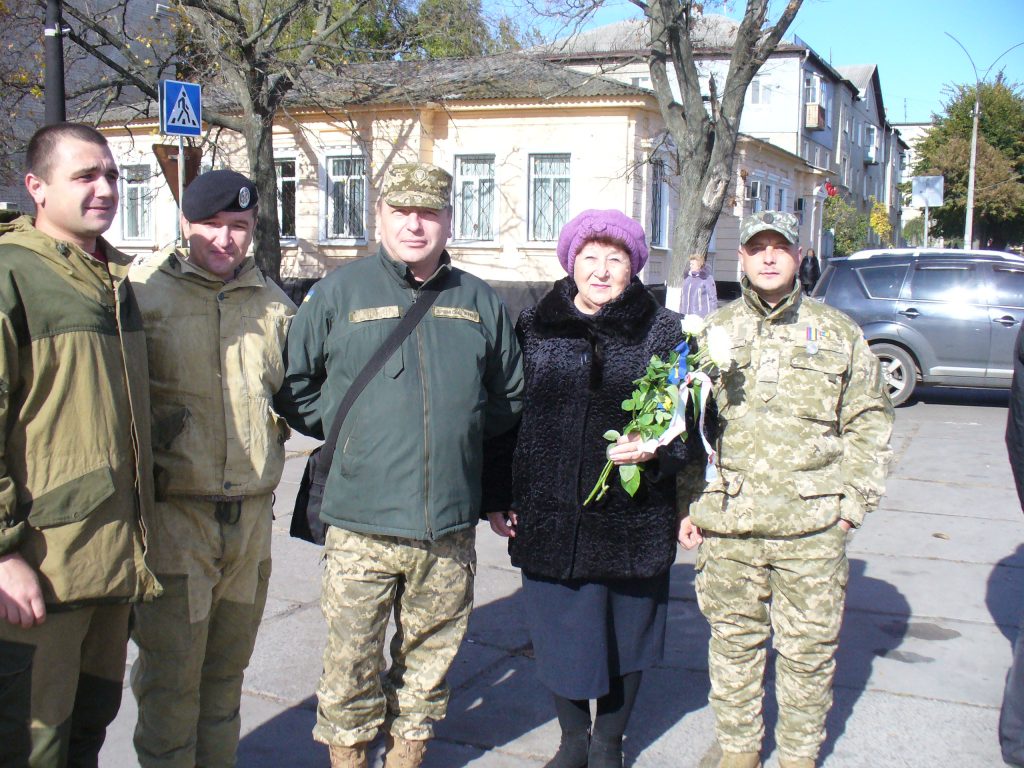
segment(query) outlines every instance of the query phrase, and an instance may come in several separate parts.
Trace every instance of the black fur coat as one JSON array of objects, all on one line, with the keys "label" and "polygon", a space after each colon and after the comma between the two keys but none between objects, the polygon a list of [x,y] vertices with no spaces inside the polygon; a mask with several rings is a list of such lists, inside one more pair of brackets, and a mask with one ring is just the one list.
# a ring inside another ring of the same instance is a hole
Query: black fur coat
[{"label": "black fur coat", "polygon": [[675,473],[688,460],[706,460],[695,428],[686,444],[677,439],[644,467],[639,492],[632,498],[620,487],[617,470],[611,471],[609,491],[601,501],[582,506],[606,462],[607,441],[602,436],[609,429],[621,430],[629,418],[620,405],[633,391],[633,381],[643,375],[652,354],[665,359],[682,338],[679,315],[663,308],[635,277],[622,295],[591,316],[580,313],[572,302],[577,290],[571,278],[560,280],[538,305],[521,313],[516,329],[524,356],[525,382],[524,407],[513,459],[513,507],[519,516],[515,537],[509,541],[513,564],[536,576],[563,579],[610,579],[650,577],[668,571],[676,555]]}]

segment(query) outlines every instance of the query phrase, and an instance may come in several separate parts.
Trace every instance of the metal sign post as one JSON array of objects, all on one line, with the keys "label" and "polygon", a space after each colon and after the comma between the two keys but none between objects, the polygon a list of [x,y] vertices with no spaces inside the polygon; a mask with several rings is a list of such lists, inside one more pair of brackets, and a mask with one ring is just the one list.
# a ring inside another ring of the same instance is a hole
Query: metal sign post
[{"label": "metal sign post", "polygon": [[183,136],[200,137],[202,132],[201,85],[170,80],[162,80],[160,84],[160,132],[164,135],[178,136],[178,174],[179,244],[184,247],[184,234],[180,227],[180,213],[186,172]]},{"label": "metal sign post", "polygon": [[930,206],[943,206],[944,192],[944,176],[914,176],[912,180],[912,207],[924,208],[924,247],[928,247],[929,210]]}]

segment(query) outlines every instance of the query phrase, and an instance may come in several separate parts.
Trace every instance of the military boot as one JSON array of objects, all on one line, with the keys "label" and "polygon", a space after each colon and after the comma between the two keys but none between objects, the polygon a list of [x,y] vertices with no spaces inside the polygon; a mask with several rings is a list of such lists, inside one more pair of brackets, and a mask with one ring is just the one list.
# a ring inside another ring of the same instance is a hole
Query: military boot
[{"label": "military boot", "polygon": [[346,746],[330,745],[329,750],[331,768],[367,768],[367,755],[368,743],[361,743],[351,746]]},{"label": "military boot", "polygon": [[814,759],[801,757],[784,757],[780,756],[778,763],[779,768],[815,768],[816,762]]},{"label": "military boot", "polygon": [[388,734],[386,740],[386,749],[384,759],[384,768],[419,768],[424,758],[427,744],[426,740],[408,740]]},{"label": "military boot", "polygon": [[762,764],[758,753],[749,752],[741,753],[724,752],[717,768],[761,768]]}]

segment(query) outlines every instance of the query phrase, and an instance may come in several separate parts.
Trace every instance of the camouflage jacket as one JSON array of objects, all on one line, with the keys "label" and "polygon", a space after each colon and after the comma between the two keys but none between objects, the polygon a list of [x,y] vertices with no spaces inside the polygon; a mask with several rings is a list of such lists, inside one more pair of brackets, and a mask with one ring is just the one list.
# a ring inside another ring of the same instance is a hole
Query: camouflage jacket
[{"label": "camouflage jacket", "polygon": [[785,301],[770,309],[743,278],[743,297],[707,317],[707,325],[724,327],[732,341],[733,363],[714,384],[721,420],[717,446],[718,477],[708,481],[692,470],[680,476],[680,500],[698,527],[719,533],[785,537],[824,529],[843,518],[856,527],[879,502],[891,453],[889,445],[894,410],[883,390],[880,366],[853,320],[830,306],[803,298],[798,283]]},{"label": "camouflage jacket", "polygon": [[0,446],[0,555],[16,551],[36,570],[46,604],[51,607],[151,599],[161,590],[145,561],[145,521],[152,512],[152,478],[146,348],[139,308],[126,276],[128,259],[100,239],[107,266],[71,243],[58,241],[36,229],[32,217],[24,216],[0,227],[0,423],[5,425]]},{"label": "camouflage jacket", "polygon": [[132,266],[130,274],[142,313],[148,345],[153,421],[153,447],[158,500],[173,495],[231,498],[271,493],[280,481],[285,459],[284,443],[289,433],[286,422],[272,410],[272,399],[284,379],[284,346],[288,324],[296,308],[277,285],[265,279],[250,256],[235,279],[226,283],[172,252]]}]

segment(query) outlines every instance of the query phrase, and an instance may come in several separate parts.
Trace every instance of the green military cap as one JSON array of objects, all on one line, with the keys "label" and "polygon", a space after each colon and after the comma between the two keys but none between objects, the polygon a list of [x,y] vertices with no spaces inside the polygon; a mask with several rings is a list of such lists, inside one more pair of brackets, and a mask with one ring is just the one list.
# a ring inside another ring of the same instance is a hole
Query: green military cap
[{"label": "green military cap", "polygon": [[392,165],[386,172],[382,188],[381,197],[389,205],[396,207],[418,207],[439,210],[447,207],[450,203],[453,179],[451,175],[439,167],[426,163],[403,163]]},{"label": "green military cap", "polygon": [[769,210],[755,213],[744,220],[740,229],[740,245],[744,244],[756,234],[766,231],[774,231],[781,235],[792,244],[796,244],[799,239],[799,223],[795,215],[790,213]]}]

